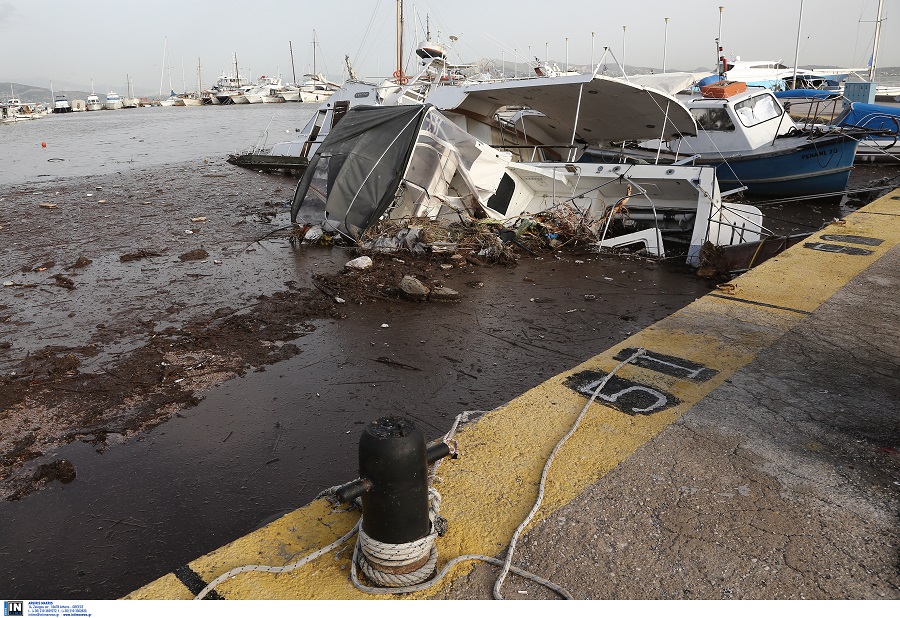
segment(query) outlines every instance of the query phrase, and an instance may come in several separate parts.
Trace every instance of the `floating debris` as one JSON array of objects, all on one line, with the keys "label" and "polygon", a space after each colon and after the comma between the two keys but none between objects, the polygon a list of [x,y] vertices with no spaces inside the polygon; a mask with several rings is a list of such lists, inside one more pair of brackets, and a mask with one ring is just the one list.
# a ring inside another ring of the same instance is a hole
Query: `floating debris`
[{"label": "floating debris", "polygon": [[158,252],[150,250],[141,250],[136,252],[122,255],[119,258],[121,262],[126,262],[138,260],[155,257],[160,257],[163,255]]}]

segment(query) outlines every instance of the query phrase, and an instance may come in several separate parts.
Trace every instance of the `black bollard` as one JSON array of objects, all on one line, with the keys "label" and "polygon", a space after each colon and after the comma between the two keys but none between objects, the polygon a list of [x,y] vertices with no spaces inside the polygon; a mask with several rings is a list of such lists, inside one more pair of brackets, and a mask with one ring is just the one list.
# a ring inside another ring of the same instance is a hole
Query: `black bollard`
[{"label": "black bollard", "polygon": [[363,504],[363,527],[366,534],[373,539],[384,543],[401,544],[416,541],[430,534],[429,504],[427,466],[452,454],[449,446],[441,441],[427,449],[423,432],[409,419],[401,417],[383,417],[369,424],[363,431],[359,446],[359,478],[336,489],[335,496],[338,502],[347,503],[361,496]]},{"label": "black bollard", "polygon": [[427,469],[427,452],[424,434],[411,420],[400,417],[384,417],[368,424],[361,437],[359,447],[359,462],[360,478],[370,481],[371,489],[362,495],[363,509],[363,529],[369,537],[384,543],[399,544],[413,542],[430,534]]}]

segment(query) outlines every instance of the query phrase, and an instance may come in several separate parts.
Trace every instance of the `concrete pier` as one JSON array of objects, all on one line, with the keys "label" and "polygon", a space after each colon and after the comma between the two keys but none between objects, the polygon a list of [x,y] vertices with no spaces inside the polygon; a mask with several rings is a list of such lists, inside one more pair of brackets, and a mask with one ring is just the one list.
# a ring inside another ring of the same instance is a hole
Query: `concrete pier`
[{"label": "concrete pier", "polygon": [[[636,348],[648,353],[618,371],[590,407],[581,426],[559,453],[551,469],[542,508],[517,548],[513,563],[551,580],[581,599],[900,599],[900,338],[898,334],[900,263],[900,191],[876,201],[649,328],[462,427],[457,437],[462,457],[440,465],[442,514],[450,523],[449,533],[438,540],[439,567],[456,556],[475,553],[503,557],[513,532],[534,505],[541,472],[548,455],[585,406],[594,386]],[[344,535],[356,523],[358,512],[336,513],[321,499],[180,568],[125,597],[137,599],[189,599],[221,573],[245,564],[287,565]],[[228,599],[371,599],[353,587],[348,577],[353,542],[288,574],[244,573],[220,584],[212,596]],[[489,598],[498,567],[471,562],[457,566],[432,589],[400,598]],[[510,574],[502,591],[507,598],[554,598],[554,593]]]}]

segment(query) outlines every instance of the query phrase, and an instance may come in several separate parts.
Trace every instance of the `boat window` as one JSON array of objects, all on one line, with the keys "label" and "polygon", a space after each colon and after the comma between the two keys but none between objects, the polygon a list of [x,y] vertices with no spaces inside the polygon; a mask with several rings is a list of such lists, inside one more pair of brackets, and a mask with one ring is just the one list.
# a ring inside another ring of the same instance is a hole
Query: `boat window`
[{"label": "boat window", "polygon": [[735,110],[742,123],[748,127],[752,127],[761,123],[781,116],[782,111],[776,99],[769,93],[759,95],[735,104]]},{"label": "boat window", "polygon": [[490,197],[487,203],[488,207],[503,215],[506,215],[515,190],[515,182],[509,174],[504,173],[504,175],[495,194]]},{"label": "boat window", "polygon": [[700,129],[707,131],[734,131],[735,127],[725,108],[693,108],[690,110]]}]

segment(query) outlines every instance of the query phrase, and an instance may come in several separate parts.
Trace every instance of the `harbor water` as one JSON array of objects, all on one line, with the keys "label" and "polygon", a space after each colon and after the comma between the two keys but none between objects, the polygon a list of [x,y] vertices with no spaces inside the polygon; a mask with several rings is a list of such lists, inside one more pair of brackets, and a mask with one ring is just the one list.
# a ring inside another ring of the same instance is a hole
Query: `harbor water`
[{"label": "harbor water", "polygon": [[0,125],[0,140],[4,146],[0,151],[0,185],[26,182],[107,174],[156,166],[219,157],[251,148],[259,142],[269,144],[292,139],[319,106],[314,103],[287,103],[283,104],[180,107],[155,107],[50,115],[34,120]]}]

